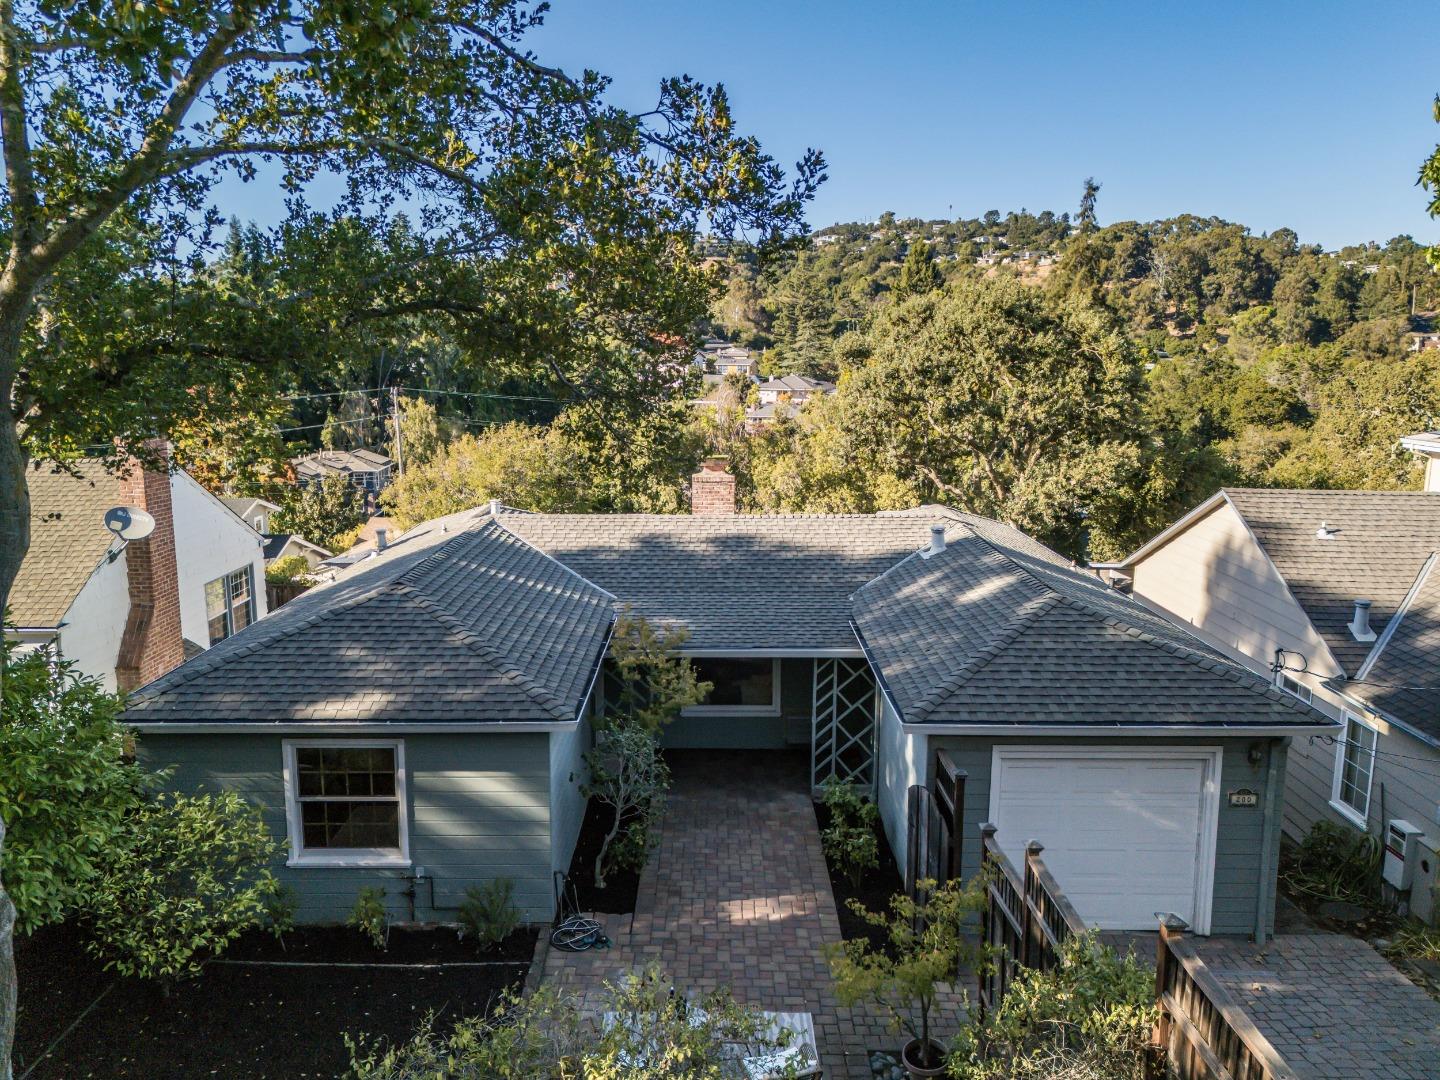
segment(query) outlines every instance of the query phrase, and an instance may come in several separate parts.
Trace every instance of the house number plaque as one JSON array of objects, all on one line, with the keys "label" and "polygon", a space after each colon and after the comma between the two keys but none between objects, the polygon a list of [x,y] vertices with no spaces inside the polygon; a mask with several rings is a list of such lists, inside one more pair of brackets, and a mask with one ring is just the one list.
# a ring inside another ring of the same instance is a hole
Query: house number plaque
[{"label": "house number plaque", "polygon": [[1255,790],[1241,788],[1228,793],[1229,805],[1233,807],[1254,807],[1259,805],[1259,795]]}]

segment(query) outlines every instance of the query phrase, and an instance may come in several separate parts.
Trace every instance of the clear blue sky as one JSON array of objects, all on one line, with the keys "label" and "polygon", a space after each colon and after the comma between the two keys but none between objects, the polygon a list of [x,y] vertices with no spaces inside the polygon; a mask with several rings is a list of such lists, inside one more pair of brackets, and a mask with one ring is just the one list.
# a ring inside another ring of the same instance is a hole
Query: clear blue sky
[{"label": "clear blue sky", "polygon": [[[1285,225],[1327,247],[1408,233],[1427,243],[1440,238],[1414,180],[1419,164],[1440,138],[1430,105],[1440,86],[1440,64],[1429,44],[1440,17],[1435,5],[1405,2],[1169,3],[896,0],[864,3],[847,0],[554,0],[546,25],[530,42],[543,60],[577,70],[588,66],[614,77],[614,100],[635,109],[650,105],[661,76],[682,73],[727,85],[739,125],[788,165],[809,145],[825,151],[831,176],[809,213],[812,226],[876,217],[887,208],[907,217],[977,216],[988,209],[1075,210],[1084,176],[1101,180],[1100,221],[1156,218],[1183,212],[1224,217],[1263,232]],[[241,216],[267,217],[268,193],[227,187]]]}]

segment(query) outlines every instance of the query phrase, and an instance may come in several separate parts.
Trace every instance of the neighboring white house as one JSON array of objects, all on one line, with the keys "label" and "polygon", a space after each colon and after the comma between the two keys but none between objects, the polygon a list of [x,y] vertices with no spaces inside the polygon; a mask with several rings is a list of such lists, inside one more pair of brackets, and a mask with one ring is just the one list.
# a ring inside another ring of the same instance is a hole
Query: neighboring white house
[{"label": "neighboring white house", "polygon": [[776,378],[771,378],[761,383],[758,388],[759,401],[761,405],[770,405],[785,401],[800,405],[816,396],[834,393],[837,389],[834,383],[797,374],[791,374]]},{"label": "neighboring white house", "polygon": [[[31,546],[10,594],[10,633],[30,646],[47,647],[111,689],[131,689],[149,681],[265,615],[263,538],[185,472],[142,472],[137,466],[121,477],[108,472],[98,460],[77,462],[73,475],[40,462],[30,471]],[[104,511],[119,505],[137,506],[155,517],[156,528],[148,539],[122,544],[103,526]]]},{"label": "neighboring white house", "polygon": [[304,557],[312,569],[331,557],[333,553],[297,534],[272,532],[271,516],[281,509],[278,505],[258,497],[225,497],[220,500],[239,517],[250,525],[264,540],[264,562],[267,567],[277,560],[298,555]]},{"label": "neighboring white house", "polygon": [[1431,455],[1425,492],[1222,490],[1121,562],[1100,568],[1142,602],[1171,616],[1209,642],[1343,723],[1338,737],[1294,740],[1287,775],[1285,830],[1298,840],[1320,819],[1369,831],[1407,857],[1394,871],[1413,913],[1430,921],[1439,913],[1434,890],[1440,865],[1440,574],[1433,572],[1440,543],[1440,434],[1405,439],[1407,448]]}]

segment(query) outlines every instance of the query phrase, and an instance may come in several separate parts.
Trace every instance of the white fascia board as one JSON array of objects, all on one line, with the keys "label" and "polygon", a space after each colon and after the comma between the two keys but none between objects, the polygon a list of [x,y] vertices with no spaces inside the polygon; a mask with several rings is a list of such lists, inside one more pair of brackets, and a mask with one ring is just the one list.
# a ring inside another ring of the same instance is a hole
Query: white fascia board
[{"label": "white fascia board", "polygon": [[1066,725],[1044,724],[938,724],[901,722],[905,734],[917,734],[975,736],[1035,736],[1138,737],[1261,737],[1330,734],[1341,726],[1339,721],[1322,724],[1282,725],[1131,725],[1078,723]]},{"label": "white fascia board", "polygon": [[574,720],[546,722],[497,722],[415,723],[410,722],[382,723],[358,723],[339,721],[226,722],[125,722],[122,717],[122,725],[145,734],[253,734],[260,733],[298,735],[326,733],[368,735],[511,733],[536,733],[568,730],[578,723],[578,718]]},{"label": "white fascia board", "polygon": [[861,658],[865,655],[860,648],[770,648],[694,649],[680,648],[679,653],[684,656],[694,658]]}]

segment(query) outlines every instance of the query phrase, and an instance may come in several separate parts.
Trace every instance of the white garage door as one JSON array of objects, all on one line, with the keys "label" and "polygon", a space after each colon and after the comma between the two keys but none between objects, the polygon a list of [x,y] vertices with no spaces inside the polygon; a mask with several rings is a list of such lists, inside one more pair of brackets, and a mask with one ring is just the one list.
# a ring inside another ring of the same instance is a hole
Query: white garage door
[{"label": "white garage door", "polygon": [[1018,870],[1022,869],[1026,842],[1035,838],[1044,845],[1043,860],[1082,918],[1090,925],[1110,930],[1150,930],[1156,928],[1156,912],[1175,912],[1200,933],[1209,932],[1220,751],[1211,749],[1101,750],[1090,748],[995,748],[992,771],[991,819],[998,827],[997,839]]}]

